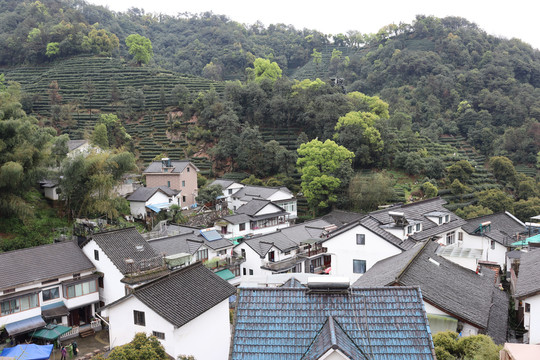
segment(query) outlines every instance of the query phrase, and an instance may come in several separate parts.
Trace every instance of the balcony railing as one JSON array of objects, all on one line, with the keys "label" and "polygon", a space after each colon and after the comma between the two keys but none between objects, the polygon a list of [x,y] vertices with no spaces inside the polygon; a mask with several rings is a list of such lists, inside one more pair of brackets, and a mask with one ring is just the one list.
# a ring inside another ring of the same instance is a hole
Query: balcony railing
[{"label": "balcony railing", "polygon": [[313,247],[309,248],[306,248],[301,251],[298,255],[300,255],[305,256],[309,258],[314,256],[322,254],[327,253],[327,248],[325,247]]}]

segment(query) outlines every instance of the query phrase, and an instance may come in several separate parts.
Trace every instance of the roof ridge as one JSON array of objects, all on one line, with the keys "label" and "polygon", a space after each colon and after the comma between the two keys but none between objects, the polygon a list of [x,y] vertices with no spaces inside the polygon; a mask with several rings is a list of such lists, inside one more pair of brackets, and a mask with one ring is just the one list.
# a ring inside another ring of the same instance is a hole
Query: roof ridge
[{"label": "roof ridge", "polygon": [[33,249],[45,247],[49,247],[57,245],[69,243],[74,243],[72,244],[76,245],[74,241],[64,241],[62,242],[55,242],[47,244],[37,245],[35,246],[18,249],[8,251],[4,252],[0,252],[0,255],[16,253],[15,252],[27,251]]},{"label": "roof ridge", "polygon": [[152,286],[164,280],[177,275],[180,273],[185,272],[192,269],[203,266],[203,262],[201,261],[196,261],[196,262],[187,266],[183,267],[179,269],[173,270],[155,279],[151,280],[148,282],[138,287],[134,288],[132,294],[135,295],[142,290]]},{"label": "roof ridge", "polygon": [[424,204],[436,201],[441,200],[445,201],[439,196],[436,197],[427,199],[414,202],[402,205],[401,207],[408,207],[420,204]]},{"label": "roof ridge", "polygon": [[410,267],[412,264],[419,256],[425,249],[430,242],[429,238],[420,248],[417,252],[409,261],[406,265],[398,274],[395,278],[394,281],[397,283],[405,273]]},{"label": "roof ridge", "polygon": [[[114,229],[106,230],[95,233],[90,236],[89,235],[89,239],[92,239],[94,236],[99,235],[122,231],[130,229],[135,229],[136,231],[136,227],[134,226],[129,226],[129,227]],[[138,231],[137,232],[138,234]],[[139,234],[140,236],[140,233]]]}]

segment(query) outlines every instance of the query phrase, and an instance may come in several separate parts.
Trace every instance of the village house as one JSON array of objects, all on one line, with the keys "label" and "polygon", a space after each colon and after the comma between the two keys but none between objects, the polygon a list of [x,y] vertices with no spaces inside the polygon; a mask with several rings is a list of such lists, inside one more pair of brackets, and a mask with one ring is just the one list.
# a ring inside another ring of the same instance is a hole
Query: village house
[{"label": "village house", "polygon": [[283,287],[273,288],[239,288],[230,360],[264,360],[268,359],[293,360],[306,359],[320,360],[324,359],[341,360],[351,359],[360,360],[412,360],[435,359],[434,348],[422,300],[422,294],[418,288],[405,287],[383,288],[349,288],[348,281],[328,277],[319,281],[310,280],[306,288],[296,281],[289,281]]},{"label": "village house", "polygon": [[99,283],[99,299],[102,306],[111,303],[131,292],[135,288],[168,272],[162,256],[154,250],[138,232],[135,227],[113,230],[94,234],[81,244],[82,251],[102,276]]},{"label": "village house", "polygon": [[508,304],[508,298],[505,292],[499,289],[495,281],[496,277],[492,270],[487,270],[483,273],[478,274],[438,255],[438,251],[442,246],[435,241],[428,241],[418,244],[402,253],[378,262],[353,284],[356,287],[391,286],[418,286],[421,290],[432,333],[446,330],[457,331],[464,336],[480,334],[486,334],[492,337],[497,344],[503,344],[506,340]]},{"label": "village house", "polygon": [[325,264],[329,266],[330,257],[326,254],[326,250],[311,240],[320,238],[322,234],[335,226],[322,218],[287,227],[271,233],[246,239],[234,248],[235,253],[239,254],[245,261],[241,266],[241,276],[261,276],[288,272],[295,273],[314,272],[323,273]]},{"label": "village house", "polygon": [[5,327],[8,336],[15,337],[42,327],[49,323],[56,323],[77,328],[84,325],[90,325],[99,304],[98,281],[99,276],[96,272],[96,268],[74,242],[63,242],[0,253],[0,328]]},{"label": "village house", "polygon": [[201,229],[193,227],[176,225],[167,225],[167,230],[161,235],[148,239],[148,243],[153,247],[155,251],[163,255],[167,266],[171,269],[188,265],[198,261],[204,262],[221,276],[225,274],[232,277],[240,275],[239,263],[233,255],[233,248],[234,244],[229,240],[222,237],[216,230],[210,229]]},{"label": "village house", "polygon": [[190,207],[196,204],[196,198],[198,194],[197,173],[199,170],[194,164],[187,160],[177,161],[173,161],[167,158],[165,158],[160,161],[155,161],[149,164],[147,168],[142,172],[146,179],[146,187],[157,187],[164,186],[181,192],[181,202],[183,206]]},{"label": "village house", "polygon": [[514,297],[517,301],[523,315],[523,323],[526,330],[528,330],[528,344],[540,344],[540,279],[540,249],[535,249],[528,252],[522,252]]},{"label": "village house", "polygon": [[167,354],[175,359],[182,355],[191,355],[198,360],[227,360],[230,343],[229,297],[236,293],[236,289],[206,268],[199,262],[187,267],[182,268],[135,289],[130,293],[106,307],[109,317],[110,326],[109,333],[111,348],[123,345],[131,341],[136,333],[141,332],[156,336],[162,344]]},{"label": "village house", "polygon": [[215,226],[225,238],[234,239],[238,239],[247,236],[251,236],[270,233],[282,228],[290,226],[290,214],[276,204],[269,200],[253,199],[236,209],[235,214],[224,217],[215,222]]},{"label": "village house", "polygon": [[167,211],[171,205],[176,205],[180,207],[182,206],[181,199],[181,191],[174,190],[165,186],[160,186],[158,187],[141,187],[137,189],[131,194],[127,198],[130,204],[131,215],[135,218],[144,220],[156,213],[158,213],[162,210]]},{"label": "village house", "polygon": [[68,148],[68,150],[67,157],[72,159],[78,156],[78,155],[82,155],[86,157],[91,151],[96,149],[98,148],[93,147],[88,140],[82,139],[80,140],[68,140],[67,144]]},{"label": "village house", "polygon": [[228,208],[236,212],[238,208],[254,199],[271,201],[278,206],[285,210],[289,215],[289,219],[293,220],[297,218],[297,201],[291,191],[285,187],[268,187],[251,185],[247,185],[239,190],[231,194],[231,200],[228,204]]},{"label": "village house", "polygon": [[234,194],[245,186],[244,184],[239,183],[232,180],[222,179],[216,179],[209,184],[209,186],[220,185],[223,191],[223,199],[229,204],[233,203],[232,202],[232,195]]}]

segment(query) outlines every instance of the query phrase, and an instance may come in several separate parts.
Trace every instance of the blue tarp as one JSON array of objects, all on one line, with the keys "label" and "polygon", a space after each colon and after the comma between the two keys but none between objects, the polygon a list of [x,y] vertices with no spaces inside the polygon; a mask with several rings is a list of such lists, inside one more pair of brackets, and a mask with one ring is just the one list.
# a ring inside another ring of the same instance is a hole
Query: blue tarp
[{"label": "blue tarp", "polygon": [[171,204],[172,203],[161,203],[157,204],[147,205],[146,207],[150,209],[156,213],[158,213],[162,210],[164,209],[168,209]]},{"label": "blue tarp", "polygon": [[47,360],[50,358],[53,348],[53,344],[47,345],[25,344],[23,345],[18,345],[14,347],[10,348],[4,348],[1,353],[0,356],[7,357],[12,357],[18,360]]},{"label": "blue tarp", "polygon": [[540,234],[525,239],[523,240],[518,241],[511,244],[513,246],[524,246],[529,244],[530,243],[540,243]]}]

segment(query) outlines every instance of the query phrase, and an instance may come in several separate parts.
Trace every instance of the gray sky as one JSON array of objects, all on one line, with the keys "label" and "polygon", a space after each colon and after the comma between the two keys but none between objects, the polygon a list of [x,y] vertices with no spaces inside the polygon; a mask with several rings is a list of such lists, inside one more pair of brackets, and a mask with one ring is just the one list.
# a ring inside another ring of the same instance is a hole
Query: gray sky
[{"label": "gray sky", "polygon": [[440,17],[451,16],[459,16],[477,24],[488,33],[506,38],[519,38],[540,50],[540,38],[537,26],[540,4],[532,0],[517,0],[511,1],[487,0],[400,0],[372,1],[360,0],[350,1],[338,0],[321,2],[316,0],[307,1],[303,0],[264,0],[260,1],[250,0],[194,0],[190,1],[152,0],[86,0],[91,3],[107,6],[110,10],[124,11],[131,7],[143,8],[147,13],[163,13],[173,15],[184,12],[198,13],[208,11],[218,14],[226,15],[232,20],[242,23],[251,24],[259,20],[265,25],[276,23],[292,24],[297,29],[307,28],[316,30],[329,34],[345,33],[349,30],[357,30],[363,33],[374,33],[387,24],[400,22],[411,23],[416,14],[433,15]]}]

